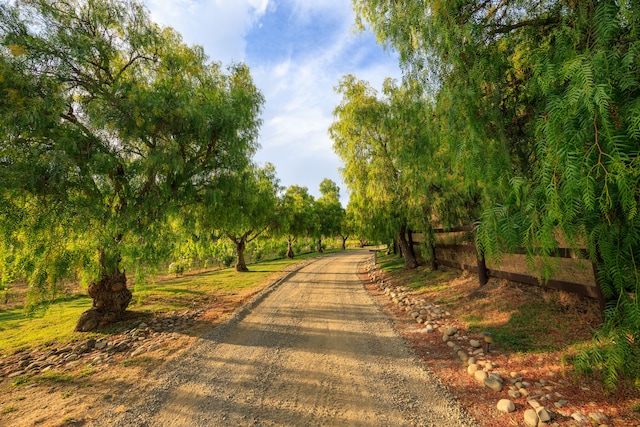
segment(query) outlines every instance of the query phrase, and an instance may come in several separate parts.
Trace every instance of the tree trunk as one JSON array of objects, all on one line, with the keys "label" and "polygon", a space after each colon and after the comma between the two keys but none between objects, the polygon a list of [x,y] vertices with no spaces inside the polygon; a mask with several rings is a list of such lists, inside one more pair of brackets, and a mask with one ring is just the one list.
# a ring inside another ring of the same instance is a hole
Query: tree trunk
[{"label": "tree trunk", "polygon": [[288,237],[287,244],[288,242],[287,252],[286,254],[287,258],[292,259],[294,258],[294,253],[292,245],[292,238],[290,237]]},{"label": "tree trunk", "polygon": [[344,252],[346,249],[346,241],[348,240],[348,236],[341,236],[342,242],[341,247]]},{"label": "tree trunk", "polygon": [[429,247],[430,251],[430,257],[431,267],[432,271],[436,271],[438,268],[437,260],[436,255],[436,250],[435,245],[434,243],[430,243]]},{"label": "tree trunk", "polygon": [[91,283],[88,289],[88,293],[93,301],[92,308],[82,313],[76,325],[75,330],[81,332],[89,332],[108,325],[114,322],[122,317],[132,298],[132,292],[126,288],[126,273],[119,270],[120,256],[116,256],[113,264],[109,266],[106,265],[104,252],[100,251],[100,261],[102,270],[102,274],[99,281]]},{"label": "tree trunk", "polygon": [[246,248],[246,238],[242,238],[234,241],[236,248],[236,263],[235,268],[236,272],[248,272],[249,270],[246,265],[244,256],[244,252]]},{"label": "tree trunk", "polygon": [[406,236],[406,227],[402,226],[398,232],[397,239],[398,245],[404,259],[404,269],[413,269],[419,266],[413,253],[413,252],[409,246],[409,243]]},{"label": "tree trunk", "polygon": [[322,245],[322,238],[318,238],[317,245],[317,252],[321,253],[323,252]]},{"label": "tree trunk", "polygon": [[408,230],[407,234],[408,238],[408,247],[410,252],[413,257],[417,259],[415,252],[415,250],[413,238],[413,230],[409,229]]}]

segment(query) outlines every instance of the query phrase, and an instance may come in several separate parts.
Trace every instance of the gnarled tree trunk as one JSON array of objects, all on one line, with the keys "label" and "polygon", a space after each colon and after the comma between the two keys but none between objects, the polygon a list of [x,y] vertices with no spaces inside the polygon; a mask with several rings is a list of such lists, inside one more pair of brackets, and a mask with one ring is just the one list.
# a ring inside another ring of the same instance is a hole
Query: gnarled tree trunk
[{"label": "gnarled tree trunk", "polygon": [[318,238],[317,243],[317,252],[321,253],[323,252],[322,245],[322,238]]},{"label": "gnarled tree trunk", "polygon": [[88,289],[88,294],[93,300],[92,308],[82,313],[76,325],[75,330],[81,332],[93,331],[97,329],[108,325],[121,318],[124,314],[132,298],[132,293],[126,286],[126,273],[118,268],[120,257],[116,256],[115,267],[111,272],[106,264],[104,252],[100,251],[100,261],[102,269],[102,274],[99,281],[91,283]]},{"label": "gnarled tree trunk", "polygon": [[293,259],[294,257],[294,253],[292,245],[293,241],[292,237],[288,237],[287,244],[288,244],[286,256],[288,257],[286,258]]},{"label": "gnarled tree trunk", "polygon": [[234,242],[236,246],[236,261],[235,270],[238,272],[248,272],[249,270],[246,264],[244,256],[244,252],[246,248],[246,241],[245,237],[240,239],[235,239]]},{"label": "gnarled tree trunk", "polygon": [[407,239],[406,232],[406,227],[402,226],[398,232],[397,237],[397,242],[402,255],[404,258],[404,269],[413,269],[418,267],[418,263],[415,257],[412,249]]},{"label": "gnarled tree trunk", "polygon": [[341,236],[342,242],[341,247],[343,251],[346,250],[346,241],[348,240],[348,236]]}]

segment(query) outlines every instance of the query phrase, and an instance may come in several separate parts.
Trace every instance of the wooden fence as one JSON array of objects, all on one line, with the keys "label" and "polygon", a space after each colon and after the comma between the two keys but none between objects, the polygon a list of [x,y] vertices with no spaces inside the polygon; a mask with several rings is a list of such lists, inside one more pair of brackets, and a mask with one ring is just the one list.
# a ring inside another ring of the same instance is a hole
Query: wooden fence
[{"label": "wooden fence", "polygon": [[[591,264],[594,280],[593,284],[580,283],[554,279],[541,280],[537,277],[525,274],[506,271],[495,268],[488,268],[483,255],[479,254],[475,244],[458,244],[436,243],[431,249],[434,259],[434,266],[440,265],[472,272],[477,274],[481,286],[485,285],[490,277],[500,278],[515,282],[551,288],[572,293],[591,298],[597,299],[600,305],[600,309],[604,312],[606,301],[602,293],[598,280],[597,267],[589,261],[587,251],[583,249],[577,251],[567,248],[559,248],[555,256],[559,258],[581,260],[585,263]],[[463,253],[472,254],[475,258],[473,263],[468,263],[450,260],[437,256],[444,250],[448,250],[454,253]],[[451,229],[434,229],[435,234],[456,233],[474,233],[474,226],[464,226]],[[416,233],[411,236],[414,246],[422,241],[420,233]],[[511,255],[525,255],[526,251],[522,248],[508,253]]]}]

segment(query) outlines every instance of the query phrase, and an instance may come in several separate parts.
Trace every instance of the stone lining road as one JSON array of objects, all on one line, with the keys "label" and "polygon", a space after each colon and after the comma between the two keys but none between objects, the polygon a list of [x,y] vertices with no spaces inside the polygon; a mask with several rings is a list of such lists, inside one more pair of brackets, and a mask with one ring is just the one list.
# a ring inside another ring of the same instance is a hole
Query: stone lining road
[{"label": "stone lining road", "polygon": [[371,255],[366,251],[349,251],[319,258],[297,270],[270,288],[226,324],[215,328],[161,374],[161,385],[144,397],[138,405],[110,420],[110,424],[125,426],[287,426],[474,426],[448,393],[420,363],[393,329],[389,320],[364,289],[358,275],[359,267]]}]

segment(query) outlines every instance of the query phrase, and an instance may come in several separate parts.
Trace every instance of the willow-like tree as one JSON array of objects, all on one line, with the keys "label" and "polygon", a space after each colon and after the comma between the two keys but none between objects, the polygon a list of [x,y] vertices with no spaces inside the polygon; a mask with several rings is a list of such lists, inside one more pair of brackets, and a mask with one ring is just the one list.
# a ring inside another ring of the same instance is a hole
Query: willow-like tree
[{"label": "willow-like tree", "polygon": [[318,221],[315,214],[314,205],[315,200],[312,195],[308,193],[308,188],[296,185],[291,185],[286,189],[285,193],[281,196],[279,210],[278,225],[280,234],[286,237],[287,241],[287,249],[286,256],[293,259],[295,255],[293,245],[298,238],[305,237],[310,237],[314,235],[318,227]]},{"label": "willow-like tree", "polygon": [[396,240],[405,261],[405,268],[412,269],[418,265],[413,248],[408,238],[411,226],[423,222],[424,213],[420,208],[420,198],[412,196],[416,193],[417,176],[422,176],[416,167],[415,156],[427,157],[429,152],[426,132],[428,125],[426,118],[428,110],[422,108],[424,99],[409,89],[397,86],[390,80],[386,81],[383,88],[383,96],[379,98],[377,92],[366,83],[351,76],[345,76],[336,90],[344,97],[334,112],[334,122],[329,131],[334,141],[334,149],[343,161],[342,175],[351,192],[351,199],[369,223],[366,227],[370,237],[381,241]]},{"label": "willow-like tree", "polygon": [[217,234],[226,236],[235,245],[236,257],[235,271],[244,272],[250,271],[247,267],[244,255],[247,244],[253,241],[270,228],[274,228],[277,223],[278,194],[280,190],[279,181],[276,175],[275,167],[270,163],[261,168],[253,165],[240,172],[231,174],[221,193],[225,205],[220,205],[218,210],[212,209],[207,203],[203,207],[204,214],[207,218],[203,221],[220,230]]},{"label": "willow-like tree", "polygon": [[317,240],[317,248],[318,252],[322,252],[322,238],[329,238],[337,236],[341,230],[345,215],[345,211],[340,202],[340,190],[337,184],[329,179],[325,178],[320,184],[319,188],[321,195],[314,203],[315,216],[317,220],[316,236]]},{"label": "willow-like tree", "polygon": [[233,65],[226,73],[218,63],[210,63],[200,47],[187,47],[175,31],[152,24],[142,3],[132,0],[78,1],[21,1],[0,4],[0,188],[3,241],[3,277],[25,277],[34,291],[41,295],[55,289],[58,281],[75,271],[86,276],[94,306],[79,318],[76,330],[89,331],[121,317],[131,299],[124,266],[154,262],[165,239],[156,238],[165,230],[165,215],[190,203],[208,187],[215,187],[222,171],[245,169],[255,148],[262,97],[253,84],[247,66]]},{"label": "willow-like tree", "polygon": [[398,50],[408,78],[423,81],[437,99],[436,114],[443,141],[463,141],[450,153],[457,156],[470,177],[484,188],[484,212],[478,236],[479,246],[489,255],[498,256],[506,247],[525,246],[531,253],[554,254],[559,230],[572,246],[585,245],[598,269],[602,291],[609,300],[605,324],[597,335],[594,348],[578,358],[578,367],[599,370],[608,386],[614,388],[620,376],[637,379],[640,368],[640,307],[639,302],[640,274],[637,261],[640,255],[640,73],[640,10],[635,2],[606,0],[528,2],[517,0],[499,2],[465,1],[390,2],[379,0],[352,0],[358,16],[372,26],[379,39]]},{"label": "willow-like tree", "polygon": [[356,221],[356,217],[353,204],[349,202],[346,209],[344,209],[344,212],[337,235],[341,238],[341,249],[346,251],[346,244],[349,238],[353,238],[356,237],[357,231]]}]

